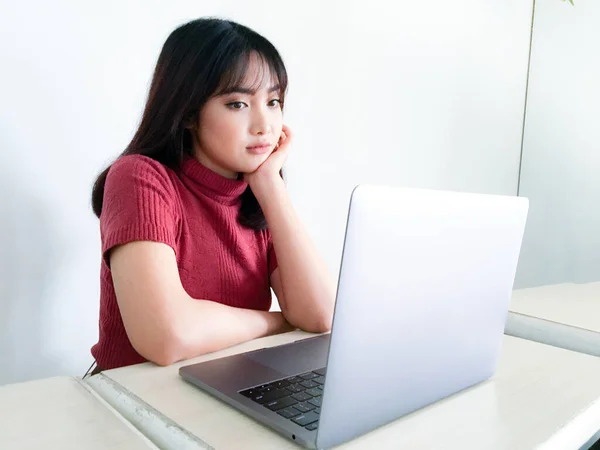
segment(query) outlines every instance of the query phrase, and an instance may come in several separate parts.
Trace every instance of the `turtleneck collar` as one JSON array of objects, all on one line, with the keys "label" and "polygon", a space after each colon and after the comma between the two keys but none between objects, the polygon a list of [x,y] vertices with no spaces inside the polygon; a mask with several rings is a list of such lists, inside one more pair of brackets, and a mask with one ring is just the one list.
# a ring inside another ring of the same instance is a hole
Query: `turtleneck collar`
[{"label": "turtleneck collar", "polygon": [[235,203],[246,189],[248,185],[245,181],[229,179],[212,171],[200,163],[193,156],[185,155],[181,168],[183,175],[189,179],[194,187],[205,195],[211,197],[217,201],[224,204],[231,204]]}]

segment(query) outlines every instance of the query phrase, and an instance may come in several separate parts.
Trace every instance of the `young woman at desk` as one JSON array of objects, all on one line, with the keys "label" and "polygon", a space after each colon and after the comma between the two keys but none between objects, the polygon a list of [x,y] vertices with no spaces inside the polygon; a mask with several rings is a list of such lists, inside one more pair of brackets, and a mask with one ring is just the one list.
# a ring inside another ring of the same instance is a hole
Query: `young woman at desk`
[{"label": "young woman at desk", "polygon": [[[100,221],[102,251],[99,341],[91,349],[97,365],[93,372],[149,361],[163,366],[249,340],[298,328],[312,332],[325,332],[331,328],[335,293],[334,280],[295,213],[280,173],[292,143],[292,132],[282,122],[282,111],[288,79],[281,56],[268,40],[249,29],[233,22],[215,19],[199,19],[178,27],[166,40],[156,66],[142,120],[132,140],[120,157],[98,177],[93,190],[92,205]],[[272,287],[283,312],[270,312]]]}]

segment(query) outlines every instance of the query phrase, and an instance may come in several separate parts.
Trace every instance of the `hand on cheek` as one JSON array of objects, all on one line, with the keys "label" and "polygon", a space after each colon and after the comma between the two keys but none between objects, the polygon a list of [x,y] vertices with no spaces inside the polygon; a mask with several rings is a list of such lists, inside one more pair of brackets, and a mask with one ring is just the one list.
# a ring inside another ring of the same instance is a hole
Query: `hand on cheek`
[{"label": "hand on cheek", "polygon": [[274,150],[269,156],[254,172],[244,174],[244,178],[253,190],[260,184],[280,179],[279,173],[281,170],[287,159],[292,141],[292,133],[288,126],[283,125],[282,132],[279,140]]}]

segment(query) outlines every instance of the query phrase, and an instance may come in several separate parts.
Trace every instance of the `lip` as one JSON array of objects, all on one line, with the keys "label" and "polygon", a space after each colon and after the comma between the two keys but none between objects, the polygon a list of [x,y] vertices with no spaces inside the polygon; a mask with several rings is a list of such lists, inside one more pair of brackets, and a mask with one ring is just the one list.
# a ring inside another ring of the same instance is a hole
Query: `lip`
[{"label": "lip", "polygon": [[261,144],[253,146],[249,146],[245,148],[251,153],[259,155],[262,154],[266,153],[271,150],[271,145],[267,143],[263,144]]}]

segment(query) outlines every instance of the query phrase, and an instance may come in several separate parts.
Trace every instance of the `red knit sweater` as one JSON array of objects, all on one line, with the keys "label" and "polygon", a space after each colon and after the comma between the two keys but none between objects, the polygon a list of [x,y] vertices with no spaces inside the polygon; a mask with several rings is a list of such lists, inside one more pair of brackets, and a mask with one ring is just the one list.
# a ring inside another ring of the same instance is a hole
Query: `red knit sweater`
[{"label": "red knit sweater", "polygon": [[271,305],[270,276],[277,264],[269,232],[251,230],[240,225],[237,221],[241,193],[247,188],[246,182],[227,179],[207,169],[190,156],[186,158],[180,171],[176,172],[147,157],[134,155],[122,157],[113,164],[107,176],[100,225],[102,248],[99,333],[99,341],[90,350],[100,368],[109,369],[144,362],[144,358],[135,351],[127,336],[116,299],[109,263],[108,252],[115,246],[133,241],[144,240],[165,243],[174,249],[183,287],[192,298],[210,300],[236,307],[268,311]]}]

